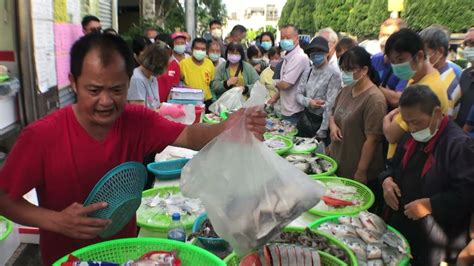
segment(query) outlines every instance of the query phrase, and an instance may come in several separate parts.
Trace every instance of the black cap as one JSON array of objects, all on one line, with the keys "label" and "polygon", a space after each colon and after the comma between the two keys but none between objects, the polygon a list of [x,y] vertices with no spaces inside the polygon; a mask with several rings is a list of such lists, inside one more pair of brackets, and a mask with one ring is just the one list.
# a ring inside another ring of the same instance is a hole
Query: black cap
[{"label": "black cap", "polygon": [[329,51],[328,41],[324,38],[320,36],[317,36],[311,41],[309,45],[307,45],[304,51],[308,55],[315,52],[321,52],[328,53]]}]

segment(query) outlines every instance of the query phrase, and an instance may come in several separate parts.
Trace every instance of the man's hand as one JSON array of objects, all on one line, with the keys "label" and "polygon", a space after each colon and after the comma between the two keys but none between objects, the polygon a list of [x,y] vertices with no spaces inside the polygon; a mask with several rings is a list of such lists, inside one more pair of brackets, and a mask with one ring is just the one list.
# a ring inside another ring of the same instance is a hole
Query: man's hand
[{"label": "man's hand", "polygon": [[367,173],[366,171],[362,171],[358,169],[357,169],[356,173],[354,175],[354,180],[355,180],[361,183],[366,184],[367,184]]},{"label": "man's hand", "polygon": [[399,202],[398,198],[401,197],[401,192],[397,184],[394,182],[392,177],[387,177],[382,184],[383,190],[383,196],[385,201],[388,206],[394,210],[398,210],[399,206]]},{"label": "man's hand", "polygon": [[409,204],[405,205],[405,209],[404,214],[410,219],[414,220],[418,220],[427,216],[428,215],[430,215],[432,211],[431,206],[430,199],[428,198],[423,198],[410,202]]},{"label": "man's hand", "polygon": [[254,134],[256,138],[262,141],[264,140],[263,135],[266,131],[266,113],[259,107],[252,107],[250,108],[243,108],[234,113],[230,115],[229,120],[226,121],[226,128],[232,126],[233,124],[244,116],[246,128]]},{"label": "man's hand", "polygon": [[228,86],[232,86],[236,85],[238,81],[238,77],[231,77],[231,78],[227,80],[227,84]]},{"label": "man's hand", "polygon": [[319,109],[323,107],[324,107],[325,103],[325,101],[318,99],[311,99],[309,103],[310,107],[314,109]]},{"label": "man's hand", "polygon": [[330,136],[331,140],[335,142],[339,142],[343,140],[342,133],[339,127],[335,125],[330,128]]},{"label": "man's hand", "polygon": [[112,222],[111,220],[94,218],[87,217],[87,214],[108,207],[107,203],[103,202],[98,202],[84,207],[82,204],[76,203],[71,204],[70,206],[58,213],[52,218],[57,232],[74,239],[92,239],[98,236],[98,234],[106,228]]}]

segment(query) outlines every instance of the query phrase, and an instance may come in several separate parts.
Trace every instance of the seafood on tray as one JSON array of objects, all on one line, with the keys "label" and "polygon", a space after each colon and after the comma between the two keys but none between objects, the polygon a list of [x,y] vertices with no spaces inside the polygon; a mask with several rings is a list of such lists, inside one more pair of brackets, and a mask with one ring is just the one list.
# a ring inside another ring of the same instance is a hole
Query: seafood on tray
[{"label": "seafood on tray", "polygon": [[362,196],[358,192],[356,187],[344,184],[345,183],[334,181],[328,182],[320,182],[326,189],[325,195],[320,199],[322,199],[313,209],[321,211],[329,211],[336,210],[342,208],[347,208],[345,209],[351,208],[358,207],[364,204],[364,200]]},{"label": "seafood on tray", "polygon": [[136,215],[151,224],[165,222],[167,222],[162,220],[162,217],[171,217],[173,213],[180,213],[183,221],[184,222],[192,217],[193,220],[201,214],[205,212],[204,206],[199,199],[192,199],[184,197],[180,192],[175,193],[168,192],[164,193],[158,193],[156,196],[144,197]]},{"label": "seafood on tray", "polygon": [[343,216],[339,217],[337,222],[328,222],[320,224],[317,230],[333,235],[347,245],[354,253],[358,259],[359,265],[399,265],[400,261],[406,256],[410,256],[408,253],[408,247],[404,240],[397,234],[387,229],[385,222],[379,216],[363,210],[358,216]]},{"label": "seafood on tray", "polygon": [[209,219],[205,219],[201,224],[199,229],[197,232],[193,233],[188,236],[188,241],[192,239],[193,238],[200,236],[200,237],[213,238],[220,238],[215,231]]},{"label": "seafood on tray", "polygon": [[294,144],[293,148],[291,149],[294,151],[300,151],[315,150],[319,144],[319,141],[315,138],[311,138],[295,137],[293,142]]},{"label": "seafood on tray", "polygon": [[323,158],[318,157],[318,155],[312,154],[292,154],[285,157],[287,161],[291,163],[299,169],[307,174],[319,174],[327,172],[333,167],[331,163],[327,161]]},{"label": "seafood on tray", "polygon": [[266,146],[272,149],[278,149],[287,147],[287,143],[284,143],[286,142],[280,139],[272,138],[271,139],[265,140],[264,143]]},{"label": "seafood on tray", "polygon": [[268,118],[267,116],[266,127],[268,131],[268,132],[274,135],[286,135],[294,133],[296,129],[295,125],[294,125],[287,121],[278,119],[279,118]]}]

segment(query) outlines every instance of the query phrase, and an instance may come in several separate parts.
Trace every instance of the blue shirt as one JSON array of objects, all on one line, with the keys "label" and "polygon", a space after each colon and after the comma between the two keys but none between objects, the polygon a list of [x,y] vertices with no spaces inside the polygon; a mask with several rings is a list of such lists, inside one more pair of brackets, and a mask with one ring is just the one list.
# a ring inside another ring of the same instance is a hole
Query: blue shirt
[{"label": "blue shirt", "polygon": [[[372,56],[371,60],[372,66],[377,73],[382,84],[386,78],[387,79],[385,88],[386,87],[390,89],[398,92],[402,92],[405,88],[408,82],[409,81],[401,80],[394,75],[392,70],[391,69],[391,64],[384,61],[384,53],[381,52]],[[388,77],[386,76],[389,75]]]}]

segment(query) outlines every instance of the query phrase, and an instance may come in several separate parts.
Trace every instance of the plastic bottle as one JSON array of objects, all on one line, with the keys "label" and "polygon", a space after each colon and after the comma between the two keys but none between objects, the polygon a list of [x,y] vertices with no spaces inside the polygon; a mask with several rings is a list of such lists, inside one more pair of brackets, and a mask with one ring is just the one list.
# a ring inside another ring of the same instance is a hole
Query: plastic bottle
[{"label": "plastic bottle", "polygon": [[172,216],[172,220],[168,233],[168,239],[174,240],[182,242],[186,242],[186,232],[184,226],[181,222],[179,213],[174,213]]}]

